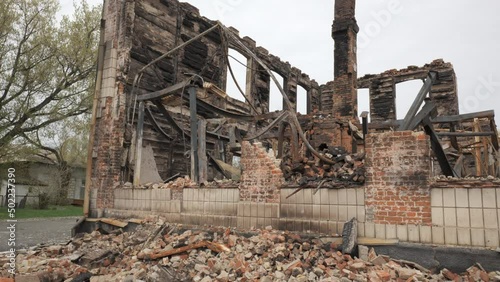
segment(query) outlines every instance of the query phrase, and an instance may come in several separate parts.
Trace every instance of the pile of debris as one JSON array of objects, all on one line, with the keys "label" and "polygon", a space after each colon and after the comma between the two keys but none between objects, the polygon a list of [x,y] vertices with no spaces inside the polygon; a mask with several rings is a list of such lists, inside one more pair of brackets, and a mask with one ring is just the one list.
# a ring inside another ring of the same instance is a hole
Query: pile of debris
[{"label": "pile of debris", "polygon": [[285,179],[290,182],[294,182],[302,187],[309,188],[317,187],[319,182],[323,188],[337,188],[348,183],[355,184],[361,184],[365,182],[365,175],[366,171],[364,162],[365,154],[361,153],[350,155],[343,147],[328,147],[321,150],[321,155],[331,160],[335,164],[329,164],[324,162],[318,158],[313,156],[305,158],[298,162],[293,162],[291,158],[287,156],[283,160],[281,167],[284,173]]},{"label": "pile of debris", "polygon": [[[177,189],[190,188],[202,186],[206,188],[231,188],[238,187],[239,183],[235,181],[226,179],[222,180],[215,179],[214,181],[202,183],[199,185],[194,181],[192,181],[188,175],[183,177],[178,177],[173,180],[166,183],[147,183],[136,188],[141,189]],[[133,183],[128,182],[123,185],[123,189],[130,189],[134,188]]]},{"label": "pile of debris", "polygon": [[[305,238],[293,233],[275,231],[270,228],[249,233],[241,234],[231,229],[186,230],[182,225],[171,225],[160,219],[150,219],[133,232],[123,232],[119,230],[106,234],[102,230],[76,237],[66,244],[51,246],[43,246],[20,252],[17,257],[18,276],[15,281],[194,281],[198,282],[221,281],[375,281],[434,281],[451,280],[458,281],[463,278],[467,281],[500,281],[500,272],[487,273],[479,265],[473,266],[460,276],[445,269],[438,274],[433,274],[428,270],[412,262],[394,260],[384,256],[379,256],[372,250],[361,259],[342,254],[337,250],[338,246],[320,239]],[[0,257],[0,266],[7,261]],[[0,276],[8,275],[1,269]]]}]

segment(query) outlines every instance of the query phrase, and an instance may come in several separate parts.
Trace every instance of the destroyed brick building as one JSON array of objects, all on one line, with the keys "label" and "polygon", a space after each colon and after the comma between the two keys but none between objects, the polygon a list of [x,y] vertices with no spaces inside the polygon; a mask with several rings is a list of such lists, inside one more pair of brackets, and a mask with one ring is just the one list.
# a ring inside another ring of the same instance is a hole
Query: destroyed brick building
[{"label": "destroyed brick building", "polygon": [[[492,111],[466,114],[459,114],[456,77],[452,64],[439,59],[420,67],[414,66],[359,78],[357,72],[355,0],[336,0],[332,34],[335,44],[334,81],[321,85],[300,70],[269,52],[249,37],[241,37],[237,30],[201,16],[197,8],[175,0],[153,0],[131,1],[105,0],[104,7],[97,93],[94,106],[91,160],[87,184],[86,211],[91,217],[136,217],[158,214],[173,222],[245,228],[270,226],[283,230],[341,233],[345,222],[356,217],[358,236],[428,244],[496,248],[500,246],[500,174],[498,135]],[[228,49],[235,50],[247,58],[246,85],[239,85],[246,102],[233,99],[225,92],[227,81],[233,79]],[[411,80],[424,80],[423,86],[405,119],[397,121],[395,104],[396,84]],[[283,111],[269,112],[271,83],[277,83],[283,95]],[[357,113],[357,90],[365,88],[370,91],[370,113]],[[296,115],[297,87],[307,90],[307,115]]]}]

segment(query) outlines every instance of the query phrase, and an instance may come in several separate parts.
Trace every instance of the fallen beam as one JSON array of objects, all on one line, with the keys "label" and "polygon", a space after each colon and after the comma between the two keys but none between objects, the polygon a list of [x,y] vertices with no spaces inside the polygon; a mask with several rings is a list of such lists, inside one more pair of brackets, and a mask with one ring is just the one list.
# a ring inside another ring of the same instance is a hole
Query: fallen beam
[{"label": "fallen beam", "polygon": [[138,259],[147,260],[155,260],[174,255],[180,254],[188,251],[205,247],[213,251],[218,253],[225,252],[229,252],[230,250],[229,248],[221,244],[206,241],[202,241],[197,243],[178,248],[166,251],[164,251],[152,254],[148,254],[140,253],[137,255]]},{"label": "fallen beam", "polygon": [[439,138],[435,131],[431,122],[428,116],[423,121],[424,129],[427,135],[430,136],[431,142],[431,147],[437,158],[443,173],[446,176],[456,177],[457,175],[451,166],[444,150],[439,140]]}]

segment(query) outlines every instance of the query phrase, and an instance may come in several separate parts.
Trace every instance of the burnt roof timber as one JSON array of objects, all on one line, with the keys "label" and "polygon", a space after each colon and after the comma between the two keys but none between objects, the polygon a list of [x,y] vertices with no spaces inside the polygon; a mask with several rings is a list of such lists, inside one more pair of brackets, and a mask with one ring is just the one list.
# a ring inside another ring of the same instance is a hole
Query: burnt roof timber
[{"label": "burnt roof timber", "polygon": [[444,123],[461,122],[469,120],[472,120],[476,118],[486,118],[491,119],[495,117],[495,115],[494,110],[491,110],[487,111],[473,113],[465,114],[449,116],[439,116],[431,120],[432,123]]}]

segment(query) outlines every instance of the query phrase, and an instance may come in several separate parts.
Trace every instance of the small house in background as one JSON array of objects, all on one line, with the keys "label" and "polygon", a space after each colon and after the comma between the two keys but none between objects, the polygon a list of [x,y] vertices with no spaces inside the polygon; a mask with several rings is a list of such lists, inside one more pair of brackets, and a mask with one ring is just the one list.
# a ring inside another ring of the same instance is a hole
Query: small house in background
[{"label": "small house in background", "polygon": [[[59,171],[57,165],[46,159],[36,156],[27,159],[0,163],[0,171],[5,172],[0,174],[0,206],[6,206],[7,202],[7,172],[9,168],[15,168],[15,175],[16,201],[17,205],[23,204],[22,202],[24,198],[26,206],[38,207],[40,195],[44,193],[50,197],[56,194],[60,181]],[[73,165],[71,168],[71,178],[67,193],[68,203],[82,202],[84,197],[86,168],[82,165]]]}]

